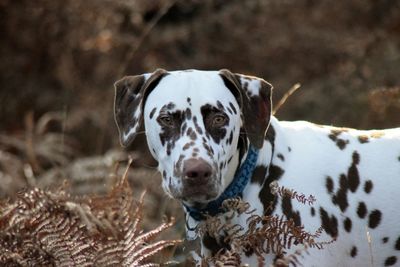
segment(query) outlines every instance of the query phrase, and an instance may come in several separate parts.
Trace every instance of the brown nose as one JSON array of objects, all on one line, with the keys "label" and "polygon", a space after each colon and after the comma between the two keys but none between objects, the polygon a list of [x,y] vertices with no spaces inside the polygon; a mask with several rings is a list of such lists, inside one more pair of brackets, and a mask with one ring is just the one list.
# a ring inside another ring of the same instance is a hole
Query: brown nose
[{"label": "brown nose", "polygon": [[184,180],[186,182],[190,185],[200,185],[208,182],[212,174],[212,169],[211,165],[206,162],[205,160],[200,158],[201,159],[189,159],[185,161],[184,162],[183,168]]}]

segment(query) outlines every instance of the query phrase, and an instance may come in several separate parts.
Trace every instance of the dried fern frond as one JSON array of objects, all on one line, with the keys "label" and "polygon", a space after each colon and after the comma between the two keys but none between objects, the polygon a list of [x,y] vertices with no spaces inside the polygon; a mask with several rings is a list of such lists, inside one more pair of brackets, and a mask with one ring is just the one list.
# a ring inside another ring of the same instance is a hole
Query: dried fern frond
[{"label": "dried fern frond", "polygon": [[32,190],[19,193],[16,203],[11,204],[1,207],[0,228],[0,236],[0,251],[7,252],[0,255],[0,263],[10,263],[14,261],[22,266],[43,265],[70,266],[90,266],[93,261],[96,247],[94,238],[88,235],[78,216],[71,214],[66,210],[64,205],[66,197],[64,194],[56,195],[36,188]]},{"label": "dried fern frond", "polygon": [[[223,204],[226,209],[232,211],[235,215],[248,214],[246,232],[243,227],[231,222],[234,215],[218,217],[208,217],[198,226],[200,236],[207,235],[217,240],[220,244],[222,248],[216,255],[209,257],[203,257],[203,266],[208,266],[207,264],[218,266],[243,266],[239,256],[251,251],[257,258],[260,266],[264,266],[264,257],[268,254],[274,254],[280,259],[276,261],[276,266],[287,266],[292,263],[294,264],[299,263],[298,258],[302,252],[310,248],[322,249],[327,245],[336,240],[322,241],[317,241],[323,230],[322,226],[313,233],[308,233],[303,226],[297,226],[292,219],[288,219],[283,215],[267,215],[261,216],[254,213],[249,204],[239,199],[233,199],[224,202]],[[302,203],[312,204],[314,200],[301,197],[303,195],[282,187],[277,190],[277,194],[282,197],[288,195]],[[299,245],[304,250],[298,249],[292,254],[287,254],[287,251],[291,249],[294,245]],[[301,201],[305,199],[309,201]]]},{"label": "dried fern frond", "polygon": [[178,244],[180,240],[162,240],[154,241],[161,233],[172,226],[175,221],[164,222],[154,229],[144,232],[140,225],[143,218],[143,205],[144,193],[137,202],[135,200],[125,175],[107,196],[78,199],[73,197],[63,191],[51,192],[36,188],[20,192],[14,202],[5,202],[0,205],[0,266],[7,266],[117,266],[160,266],[151,260],[153,256],[168,247]]},{"label": "dried fern frond", "polygon": [[277,195],[282,198],[287,197],[292,198],[290,199],[295,199],[299,202],[303,204],[313,205],[314,204],[316,200],[315,196],[311,195],[307,196],[306,195],[302,193],[298,193],[298,192],[292,189],[289,189],[283,186],[279,186],[276,181],[275,181],[270,184],[271,193],[275,195]]},{"label": "dried fern frond", "polygon": [[215,266],[220,267],[242,267],[246,266],[242,264],[240,254],[237,252],[241,250],[235,249],[230,249],[232,250],[222,252],[218,254],[215,258],[216,258],[215,262]]}]

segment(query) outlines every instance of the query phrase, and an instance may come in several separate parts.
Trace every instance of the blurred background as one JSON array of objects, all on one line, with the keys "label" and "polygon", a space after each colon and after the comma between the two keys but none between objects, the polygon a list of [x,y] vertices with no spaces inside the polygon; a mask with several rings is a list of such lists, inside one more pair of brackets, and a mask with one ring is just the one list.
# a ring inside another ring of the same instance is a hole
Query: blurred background
[{"label": "blurred background", "polygon": [[[169,1],[145,0],[0,0],[0,196],[12,196],[17,190],[28,185],[46,187],[51,187],[67,179],[73,194],[104,193],[112,182],[109,174],[116,162],[125,162],[128,154],[119,147],[112,111],[114,94],[113,83],[125,75],[139,74],[161,68],[170,70],[191,68],[206,69],[228,68],[233,71],[262,77],[274,85],[274,102],[278,101],[294,84],[301,83],[301,88],[291,96],[278,112],[277,117],[282,120],[309,120],[317,123],[358,128],[400,127],[400,1],[386,0],[356,0],[346,1],[310,0],[173,0]],[[156,208],[151,216],[159,221],[165,213],[180,217],[179,205],[165,207],[168,202],[160,189],[160,181],[154,167],[154,163],[147,154],[143,135],[128,151],[134,158],[133,170],[130,175],[133,187],[138,190],[149,189],[149,205]]]}]

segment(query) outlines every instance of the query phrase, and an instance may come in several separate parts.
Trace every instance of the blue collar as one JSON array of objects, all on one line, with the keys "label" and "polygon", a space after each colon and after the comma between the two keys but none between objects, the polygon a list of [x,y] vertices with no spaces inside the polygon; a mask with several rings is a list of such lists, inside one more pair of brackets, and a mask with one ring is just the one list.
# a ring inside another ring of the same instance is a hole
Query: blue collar
[{"label": "blue collar", "polygon": [[183,204],[186,209],[186,211],[194,220],[200,221],[205,218],[204,214],[207,214],[211,216],[214,216],[225,211],[221,207],[223,201],[227,199],[236,197],[241,194],[248,183],[256,166],[256,164],[258,157],[258,150],[250,145],[248,153],[245,161],[236,172],[234,177],[232,181],[221,195],[217,199],[212,201],[208,203],[206,207],[202,209],[198,209],[191,207],[187,206]]}]

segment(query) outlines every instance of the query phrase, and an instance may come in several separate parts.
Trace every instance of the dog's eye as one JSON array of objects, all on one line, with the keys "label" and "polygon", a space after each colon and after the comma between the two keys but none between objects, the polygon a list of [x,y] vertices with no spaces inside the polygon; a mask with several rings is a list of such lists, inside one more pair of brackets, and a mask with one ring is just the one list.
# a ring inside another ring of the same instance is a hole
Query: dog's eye
[{"label": "dog's eye", "polygon": [[227,120],[227,118],[225,116],[221,115],[215,115],[213,118],[212,122],[212,126],[215,127],[220,127],[224,126]]},{"label": "dog's eye", "polygon": [[159,120],[163,125],[169,127],[173,127],[174,125],[174,121],[172,117],[168,115],[164,115],[160,117]]}]

